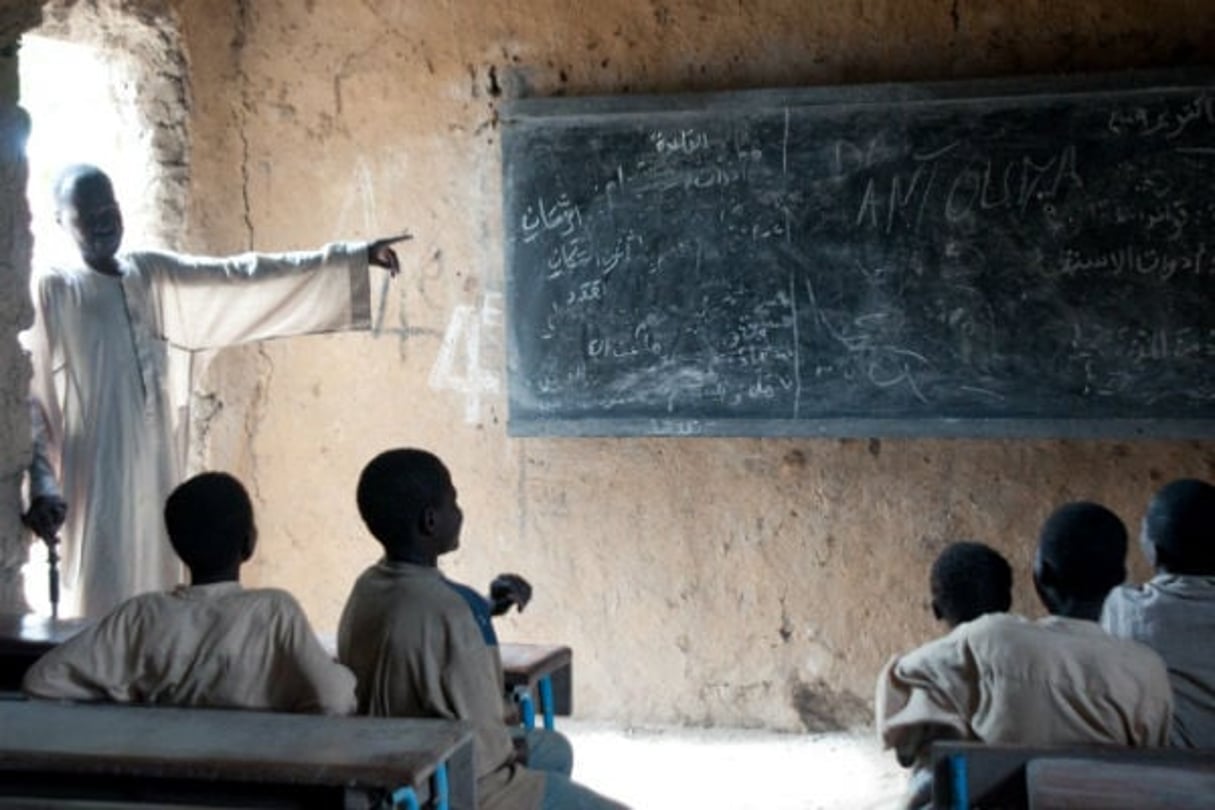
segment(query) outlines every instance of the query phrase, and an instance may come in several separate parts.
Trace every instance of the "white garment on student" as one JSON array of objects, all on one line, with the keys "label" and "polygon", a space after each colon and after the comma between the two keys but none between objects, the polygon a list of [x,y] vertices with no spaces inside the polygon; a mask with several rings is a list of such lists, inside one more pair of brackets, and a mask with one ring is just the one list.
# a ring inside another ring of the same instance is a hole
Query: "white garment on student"
[{"label": "white garment on student", "polygon": [[1172,710],[1172,697],[1163,661],[1147,646],[1107,635],[1096,622],[1052,616],[1035,622],[1010,614],[989,614],[959,626],[945,636],[890,661],[879,677],[876,693],[876,719],[879,735],[886,747],[895,748],[903,765],[923,760],[925,746],[943,727],[956,739],[1029,745],[1097,745],[1159,746],[1166,743]]},{"label": "white garment on student", "polygon": [[[49,448],[69,510],[63,531],[65,614],[101,615],[123,599],[145,591],[163,590],[179,582],[180,568],[163,532],[163,501],[180,479],[184,467],[187,385],[170,386],[170,350],[198,351],[275,337],[366,327],[370,319],[367,245],[339,243],[311,253],[245,254],[222,259],[140,251],[120,257],[121,279],[83,268],[53,271],[37,279],[35,325],[28,335],[34,368],[33,396],[45,411]],[[31,476],[31,496],[55,487],[45,476]]]},{"label": "white garment on student", "polygon": [[198,586],[180,586],[171,592],[144,594],[127,601],[93,625],[42,656],[26,673],[22,689],[35,697],[89,701],[102,700],[195,707],[351,714],[356,707],[354,675],[324,651],[294,597],[278,589],[244,589],[234,581]]},{"label": "white garment on student", "polygon": [[1161,574],[1139,587],[1122,586],[1111,592],[1104,606],[1101,623],[1113,635],[1138,641],[1154,649],[1164,659],[1174,691],[1175,707],[1171,744],[1183,747],[1215,749],[1215,577]]}]

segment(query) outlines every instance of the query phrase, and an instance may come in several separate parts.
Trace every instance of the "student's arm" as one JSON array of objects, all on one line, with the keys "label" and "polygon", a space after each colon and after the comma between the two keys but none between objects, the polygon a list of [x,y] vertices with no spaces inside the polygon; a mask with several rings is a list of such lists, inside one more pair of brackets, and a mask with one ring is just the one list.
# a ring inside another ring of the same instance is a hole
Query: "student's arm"
[{"label": "student's arm", "polygon": [[439,693],[432,696],[437,712],[443,715],[476,723],[492,721],[501,724],[504,716],[500,667],[496,665],[495,648],[486,645],[470,615],[466,621],[450,621],[445,628],[445,654],[434,672],[441,686]]},{"label": "student's arm", "polygon": [[130,702],[139,699],[133,690],[139,656],[133,652],[131,642],[135,633],[138,607],[128,601],[97,622],[43,655],[25,674],[21,690],[34,697],[60,700]]},{"label": "student's arm", "polygon": [[516,753],[506,725],[501,668],[496,648],[486,645],[469,612],[465,610],[446,613],[440,639],[433,650],[436,654],[425,679],[438,688],[427,688],[430,713],[439,717],[469,721],[474,726],[476,756],[483,764],[477,767],[483,774],[515,761]]},{"label": "student's arm", "polygon": [[283,642],[288,659],[284,664],[294,669],[295,691],[293,702],[298,710],[334,715],[353,715],[357,708],[355,688],[356,680],[351,671],[336,661],[324,650],[298,604],[288,593],[282,592],[282,608],[284,635]]},{"label": "student's arm", "polygon": [[877,682],[875,701],[875,720],[879,736],[885,747],[895,749],[899,762],[906,767],[922,760],[931,742],[937,739],[965,739],[970,737],[970,706],[976,705],[977,698],[973,662],[968,663],[968,650],[963,637],[952,634],[889,661],[882,671]]}]

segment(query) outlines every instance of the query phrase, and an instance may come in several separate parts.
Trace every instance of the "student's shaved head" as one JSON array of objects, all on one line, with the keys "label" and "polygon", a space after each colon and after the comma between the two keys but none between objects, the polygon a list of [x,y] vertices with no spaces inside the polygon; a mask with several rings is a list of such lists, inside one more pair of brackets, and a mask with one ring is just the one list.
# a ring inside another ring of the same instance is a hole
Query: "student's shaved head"
[{"label": "student's shaved head", "polygon": [[1088,615],[1094,603],[1098,614],[1102,602],[1110,590],[1124,581],[1126,576],[1127,531],[1121,519],[1106,507],[1093,502],[1075,502],[1064,505],[1051,514],[1041,529],[1034,571],[1039,593],[1049,610],[1064,615],[1076,615],[1069,606],[1082,606],[1080,618],[1097,618]]},{"label": "student's shaved head", "polygon": [[244,486],[233,476],[220,472],[205,472],[193,477],[177,487],[167,499],[164,512],[166,526],[173,548],[197,580],[200,575],[216,574],[240,565],[251,553],[255,533],[252,504]]},{"label": "student's shaved head", "polygon": [[401,448],[383,452],[366,465],[359,479],[356,496],[359,512],[371,534],[388,550],[399,549],[410,543],[425,509],[438,505],[451,486],[450,474],[441,460],[430,452],[412,448]]},{"label": "student's shaved head", "polygon": [[962,540],[951,544],[942,551],[933,564],[930,577],[934,614],[952,627],[988,613],[1007,612],[1011,606],[1012,570],[1006,559],[998,552],[983,543]]},{"label": "student's shaved head", "polygon": [[1142,540],[1148,546],[1156,568],[1175,574],[1210,576],[1215,574],[1215,486],[1199,479],[1181,479],[1169,483],[1158,491],[1149,504],[1143,525]]}]

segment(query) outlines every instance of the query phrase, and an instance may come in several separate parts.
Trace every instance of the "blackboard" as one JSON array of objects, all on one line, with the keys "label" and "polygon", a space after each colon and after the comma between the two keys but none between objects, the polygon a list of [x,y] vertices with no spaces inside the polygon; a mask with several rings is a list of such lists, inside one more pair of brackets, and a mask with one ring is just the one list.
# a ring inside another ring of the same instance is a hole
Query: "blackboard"
[{"label": "blackboard", "polygon": [[503,170],[509,430],[512,435],[1215,436],[1215,86],[1209,73],[1167,73],[752,91],[696,96],[521,99],[503,109]]}]

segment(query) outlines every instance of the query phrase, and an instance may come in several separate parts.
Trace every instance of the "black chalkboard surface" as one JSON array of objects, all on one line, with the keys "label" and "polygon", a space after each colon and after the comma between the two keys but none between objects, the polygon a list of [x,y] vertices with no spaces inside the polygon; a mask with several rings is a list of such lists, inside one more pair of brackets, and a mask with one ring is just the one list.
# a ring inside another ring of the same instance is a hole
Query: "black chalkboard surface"
[{"label": "black chalkboard surface", "polygon": [[514,435],[632,435],[1215,436],[1215,84],[1210,74],[1160,73],[917,85],[887,85],[681,96],[522,100],[505,108],[503,141],[510,432]]}]

